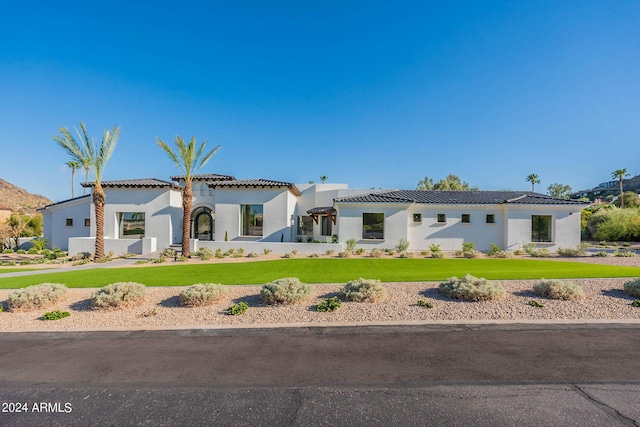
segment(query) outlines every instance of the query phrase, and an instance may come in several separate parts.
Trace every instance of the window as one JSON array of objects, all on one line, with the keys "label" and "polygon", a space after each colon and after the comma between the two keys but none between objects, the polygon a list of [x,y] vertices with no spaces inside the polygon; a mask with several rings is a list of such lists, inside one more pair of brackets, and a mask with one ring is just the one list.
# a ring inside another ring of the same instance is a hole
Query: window
[{"label": "window", "polygon": [[297,233],[299,235],[306,235],[308,236],[313,235],[313,218],[310,216],[298,216]]},{"label": "window", "polygon": [[487,214],[486,217],[486,223],[489,224],[494,224],[495,222],[495,215],[493,214]]},{"label": "window", "polygon": [[422,214],[420,213],[414,213],[413,216],[413,222],[416,223],[421,223],[422,221]]},{"label": "window", "polygon": [[552,216],[532,215],[532,231],[531,242],[551,242],[551,222]]},{"label": "window", "polygon": [[384,213],[363,213],[363,226],[362,239],[384,239]]},{"label": "window", "polygon": [[462,214],[461,217],[461,222],[464,223],[470,223],[470,214]]},{"label": "window", "polygon": [[85,218],[84,221],[84,225],[85,227],[89,227],[90,225],[90,220],[89,218]]},{"label": "window", "polygon": [[242,227],[241,231],[243,236],[263,236],[263,205],[241,205],[241,211]]},{"label": "window", "polygon": [[124,212],[118,213],[117,212],[119,225],[119,239],[136,239],[144,237],[145,233],[145,213],[141,212]]},{"label": "window", "polygon": [[321,235],[324,236],[332,236],[332,220],[327,216],[322,216],[321,219]]},{"label": "window", "polygon": [[72,227],[73,225],[73,219],[71,218],[67,218],[66,221],[66,226],[68,227]]},{"label": "window", "polygon": [[440,223],[446,223],[446,214],[437,214],[437,222]]}]

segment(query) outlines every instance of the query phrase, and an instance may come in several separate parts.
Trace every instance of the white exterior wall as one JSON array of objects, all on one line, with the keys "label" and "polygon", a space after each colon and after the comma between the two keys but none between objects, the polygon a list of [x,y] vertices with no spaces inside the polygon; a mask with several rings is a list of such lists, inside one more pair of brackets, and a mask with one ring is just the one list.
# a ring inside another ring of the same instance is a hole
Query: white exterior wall
[{"label": "white exterior wall", "polygon": [[[407,228],[408,214],[407,205],[393,205],[393,207],[389,204],[372,204],[368,205],[364,204],[352,205],[340,204],[338,207],[338,233],[340,243],[344,243],[351,238],[357,241],[357,248],[363,248],[367,250],[375,248],[382,249],[393,248],[397,245],[401,238],[407,239],[408,226]],[[363,225],[363,213],[384,213],[384,239],[363,239],[362,233]]]},{"label": "white exterior wall", "polygon": [[[68,251],[68,240],[72,237],[86,237],[90,236],[92,226],[85,226],[85,219],[89,219],[93,225],[93,217],[91,213],[91,196],[80,199],[73,200],[49,207],[42,210],[44,237],[47,242],[47,247],[51,248],[58,247],[65,251]],[[73,219],[73,227],[67,227],[66,223],[67,218]]]},{"label": "white exterior wall", "polygon": [[[230,241],[257,241],[280,242],[282,237],[285,242],[291,241],[293,232],[291,222],[295,210],[296,196],[286,188],[223,188],[216,188],[215,194],[216,232],[216,240],[224,241],[225,231]],[[263,233],[262,237],[254,236],[241,236],[241,214],[240,209],[242,204],[261,204],[263,208]]]},{"label": "white exterior wall", "polygon": [[546,248],[553,252],[560,248],[576,247],[580,242],[580,214],[582,206],[509,206],[507,210],[508,223],[507,226],[507,236],[506,249],[513,250],[522,248],[522,246],[531,242],[532,215],[548,215],[552,216],[552,242],[533,242],[537,247]]}]

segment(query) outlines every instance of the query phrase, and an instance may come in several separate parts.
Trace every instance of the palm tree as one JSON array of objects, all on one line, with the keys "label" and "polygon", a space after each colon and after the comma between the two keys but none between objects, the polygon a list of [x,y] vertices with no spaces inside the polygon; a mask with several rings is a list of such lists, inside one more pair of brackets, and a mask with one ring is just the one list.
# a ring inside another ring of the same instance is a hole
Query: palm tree
[{"label": "palm tree", "polygon": [[74,197],[74,187],[75,171],[80,168],[81,165],[80,162],[73,160],[70,160],[64,164],[71,169],[72,176],[71,195],[73,199]]},{"label": "palm tree", "polygon": [[531,182],[532,186],[532,191],[533,193],[534,189],[535,184],[539,184],[541,182],[537,174],[533,173],[527,176],[526,179],[527,182]]},{"label": "palm tree", "polygon": [[113,152],[120,133],[120,127],[114,127],[110,130],[105,130],[101,141],[98,145],[95,139],[91,140],[88,135],[84,123],[80,122],[81,134],[75,129],[81,142],[77,141],[66,127],[59,127],[60,135],[56,135],[52,139],[65,150],[70,155],[72,159],[78,162],[82,165],[88,165],[94,177],[93,188],[93,202],[95,209],[96,240],[95,243],[95,259],[104,258],[104,208],[106,197],[101,185],[102,175],[107,163]]},{"label": "palm tree", "polygon": [[178,151],[175,151],[158,137],[156,137],[158,145],[166,152],[169,157],[182,172],[185,182],[182,192],[183,217],[182,232],[182,256],[186,257],[190,257],[190,248],[189,241],[191,233],[191,226],[192,194],[192,181],[193,175],[205,165],[215,153],[219,150],[220,146],[217,146],[205,154],[203,154],[207,141],[203,141],[196,150],[196,136],[192,137],[188,144],[179,136],[175,136],[175,144]]},{"label": "palm tree", "polygon": [[[85,182],[89,182],[89,172],[91,168],[91,164],[90,159],[87,158],[80,162],[82,167],[85,171]],[[86,195],[86,187],[83,186],[83,195]]]},{"label": "palm tree", "polygon": [[324,183],[325,183],[328,178],[328,176],[322,175],[324,176],[320,176],[321,182]]},{"label": "palm tree", "polygon": [[619,169],[612,172],[612,178],[615,179],[619,179],[620,193],[621,208],[624,208],[623,187],[623,179],[631,174],[627,173],[627,169],[626,168],[624,169]]}]

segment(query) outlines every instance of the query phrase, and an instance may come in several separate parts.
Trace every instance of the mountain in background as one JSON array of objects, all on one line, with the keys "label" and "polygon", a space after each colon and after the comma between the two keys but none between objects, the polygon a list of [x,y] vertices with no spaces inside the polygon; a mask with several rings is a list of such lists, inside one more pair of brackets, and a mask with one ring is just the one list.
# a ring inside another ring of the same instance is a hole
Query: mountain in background
[{"label": "mountain in background", "polygon": [[[605,199],[607,195],[618,196],[619,194],[619,180],[610,180],[599,184],[594,188],[587,190],[583,190],[572,194],[570,198],[575,198],[586,197],[592,200],[597,199]],[[632,191],[640,194],[640,175],[636,175],[636,176],[623,180],[623,191]]]},{"label": "mountain in background", "polygon": [[18,211],[31,214],[35,213],[37,209],[52,203],[52,201],[45,197],[37,194],[32,194],[23,189],[12,184],[0,178],[0,207],[5,207],[10,209],[13,211]]}]

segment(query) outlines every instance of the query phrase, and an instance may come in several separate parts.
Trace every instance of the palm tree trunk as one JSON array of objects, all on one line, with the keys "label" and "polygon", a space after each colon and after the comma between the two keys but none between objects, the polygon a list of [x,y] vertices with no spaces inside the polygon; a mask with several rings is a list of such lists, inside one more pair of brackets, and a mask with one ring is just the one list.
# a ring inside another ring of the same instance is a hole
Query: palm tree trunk
[{"label": "palm tree trunk", "polygon": [[[85,168],[85,173],[86,171],[85,178],[85,182],[88,182],[88,178],[89,170],[88,168]],[[83,187],[83,195],[86,195],[86,187]]]},{"label": "palm tree trunk", "polygon": [[72,168],[72,184],[71,188],[72,192],[72,198],[74,198],[74,181],[75,173],[75,169]]},{"label": "palm tree trunk", "polygon": [[95,210],[96,239],[95,242],[95,259],[99,259],[104,258],[104,208],[106,197],[99,182],[96,182],[93,189],[93,199]]},{"label": "palm tree trunk", "polygon": [[192,195],[192,186],[190,180],[186,180],[184,189],[182,190],[183,198],[182,202],[183,208],[182,240],[182,256],[186,257],[190,257],[190,245],[191,223]]},{"label": "palm tree trunk", "polygon": [[624,208],[623,189],[623,178],[621,177],[619,181],[620,187],[620,205],[623,210]]}]

